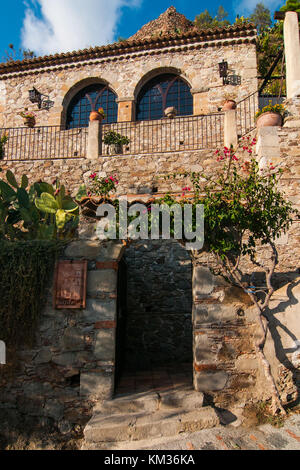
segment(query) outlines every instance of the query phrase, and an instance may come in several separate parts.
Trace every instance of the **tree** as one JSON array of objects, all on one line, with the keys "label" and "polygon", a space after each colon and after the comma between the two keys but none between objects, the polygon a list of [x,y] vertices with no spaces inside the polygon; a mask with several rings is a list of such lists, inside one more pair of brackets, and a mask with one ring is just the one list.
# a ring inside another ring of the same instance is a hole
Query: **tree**
[{"label": "tree", "polygon": [[216,17],[219,22],[222,22],[226,20],[228,16],[228,11],[227,13],[222,5],[221,4],[218,8],[217,15],[217,17]]},{"label": "tree", "polygon": [[9,50],[5,50],[5,55],[2,59],[3,61],[8,62],[12,62],[18,60],[28,59],[36,57],[36,54],[32,51],[28,49],[23,49],[19,48],[18,51],[14,48],[14,46],[11,42],[8,46]]},{"label": "tree", "polygon": [[280,8],[280,11],[285,11],[283,12],[289,11],[293,11],[300,12],[300,2],[297,0],[287,0],[286,4]]},{"label": "tree", "polygon": [[207,29],[211,27],[212,25],[213,19],[207,9],[205,11],[196,16],[195,21],[196,26],[200,29]]},{"label": "tree", "polygon": [[[269,328],[270,314],[268,308],[274,289],[272,281],[274,272],[278,262],[278,253],[275,240],[288,230],[295,214],[299,214],[285,198],[279,189],[279,181],[282,171],[271,164],[264,170],[259,169],[258,164],[254,158],[249,161],[238,158],[233,148],[224,147],[224,151],[216,150],[217,161],[224,163],[222,168],[216,170],[213,176],[192,172],[187,172],[177,176],[190,177],[194,191],[194,199],[190,199],[192,204],[203,204],[205,233],[204,249],[215,256],[226,277],[232,284],[241,288],[250,298],[254,306],[258,328],[255,344],[257,355],[263,365],[266,378],[270,386],[271,398],[270,411],[275,415],[279,414],[286,415],[269,363],[265,354],[264,349]],[[255,138],[251,141],[248,136],[243,142],[243,152],[248,153],[251,158],[252,148],[256,143]],[[258,267],[264,276],[264,283],[260,279],[259,286],[253,285],[253,273]],[[263,248],[264,252],[263,263],[259,257],[258,252],[259,248]],[[252,262],[252,270],[246,269],[246,260]],[[198,253],[193,253],[196,262]]]},{"label": "tree", "polygon": [[227,20],[228,14],[222,5],[220,5],[217,11],[217,15],[214,17],[212,17],[207,9],[203,12],[196,16],[195,21],[196,26],[200,29],[206,29],[225,26],[230,25],[230,22]]},{"label": "tree", "polygon": [[263,30],[272,25],[271,14],[270,16],[270,11],[269,9],[265,7],[263,3],[258,3],[249,18],[251,22],[253,22],[256,26],[259,33]]}]

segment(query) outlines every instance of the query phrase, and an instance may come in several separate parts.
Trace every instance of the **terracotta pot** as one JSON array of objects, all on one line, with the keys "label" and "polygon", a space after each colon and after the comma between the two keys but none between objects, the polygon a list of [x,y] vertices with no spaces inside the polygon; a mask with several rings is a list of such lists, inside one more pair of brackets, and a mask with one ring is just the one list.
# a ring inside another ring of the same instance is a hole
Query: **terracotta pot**
[{"label": "terracotta pot", "polygon": [[177,111],[175,107],[168,107],[164,110],[164,114],[167,118],[171,118],[171,119],[175,117],[177,113]]},{"label": "terracotta pot", "polygon": [[269,126],[281,126],[282,124],[282,117],[279,113],[271,112],[267,112],[262,114],[257,118],[256,125],[257,128]]},{"label": "terracotta pot", "polygon": [[235,101],[233,100],[226,100],[223,106],[222,110],[224,111],[229,110],[236,109],[237,105]]},{"label": "terracotta pot", "polygon": [[25,118],[24,123],[24,125],[30,128],[33,128],[34,127],[36,122],[34,117],[27,117],[29,118]]},{"label": "terracotta pot", "polygon": [[121,144],[112,144],[107,146],[107,152],[109,155],[122,154],[123,150],[123,148]]},{"label": "terracotta pot", "polygon": [[99,113],[97,111],[93,111],[91,112],[89,117],[90,121],[101,121],[103,120],[103,116]]}]

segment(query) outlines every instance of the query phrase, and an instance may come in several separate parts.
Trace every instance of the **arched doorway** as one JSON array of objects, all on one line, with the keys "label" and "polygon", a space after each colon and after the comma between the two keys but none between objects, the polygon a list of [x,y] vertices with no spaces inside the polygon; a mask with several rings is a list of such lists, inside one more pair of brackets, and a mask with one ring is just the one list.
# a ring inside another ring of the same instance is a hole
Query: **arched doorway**
[{"label": "arched doorway", "polygon": [[192,340],[192,265],[189,252],[177,242],[173,240],[161,240],[143,241],[139,240],[130,244],[125,251],[123,259],[126,263],[127,291],[127,299],[126,320],[122,322],[122,332],[119,331],[117,349],[122,360],[122,371],[119,367],[119,378],[116,389],[116,393],[123,393],[145,391],[158,388],[192,384],[192,365],[193,361]]}]

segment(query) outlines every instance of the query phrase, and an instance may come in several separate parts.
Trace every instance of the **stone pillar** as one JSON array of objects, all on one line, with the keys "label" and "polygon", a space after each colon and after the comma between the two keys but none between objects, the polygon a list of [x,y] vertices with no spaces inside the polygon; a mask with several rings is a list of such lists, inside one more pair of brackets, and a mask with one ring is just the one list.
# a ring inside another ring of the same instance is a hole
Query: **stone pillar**
[{"label": "stone pillar", "polygon": [[191,92],[193,96],[193,114],[196,115],[207,114],[209,113],[208,104],[208,96],[209,88],[202,88],[200,89],[192,89]]},{"label": "stone pillar", "polygon": [[117,100],[118,104],[118,122],[126,122],[134,120],[135,102],[134,98],[128,97],[123,97],[125,98],[120,98]]},{"label": "stone pillar", "polygon": [[100,121],[90,121],[89,123],[88,134],[87,157],[89,159],[98,159],[99,155],[103,154],[102,153],[102,122]]},{"label": "stone pillar", "polygon": [[256,151],[260,168],[267,168],[271,163],[276,164],[281,161],[279,144],[278,126],[265,126],[257,129],[257,138]]},{"label": "stone pillar", "polygon": [[238,143],[237,127],[236,112],[235,110],[227,110],[226,112],[225,110],[224,121],[224,146],[230,148],[231,144],[235,149],[237,147]]},{"label": "stone pillar", "polygon": [[299,30],[298,13],[290,11],[291,12],[286,12],[284,23],[284,43],[286,66],[286,77],[287,99],[292,98],[295,96],[300,94],[300,47]]}]

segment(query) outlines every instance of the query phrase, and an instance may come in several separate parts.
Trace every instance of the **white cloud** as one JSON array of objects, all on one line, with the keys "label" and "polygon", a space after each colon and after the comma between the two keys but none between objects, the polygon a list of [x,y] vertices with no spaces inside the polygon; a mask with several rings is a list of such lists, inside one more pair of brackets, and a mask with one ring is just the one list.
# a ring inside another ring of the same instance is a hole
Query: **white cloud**
[{"label": "white cloud", "polygon": [[241,16],[247,16],[253,12],[257,3],[263,3],[265,7],[270,9],[271,11],[272,12],[278,8],[279,8],[285,4],[285,1],[281,0],[241,0],[243,1],[239,2],[236,0],[234,0],[234,11]]},{"label": "white cloud", "polygon": [[[24,20],[21,34],[23,47],[32,50],[41,55],[70,51],[81,49],[91,46],[101,45],[113,42],[116,31],[116,27],[121,14],[121,6],[138,7],[141,0],[30,0],[25,2],[26,7]],[[40,16],[35,12],[40,9]]]}]

